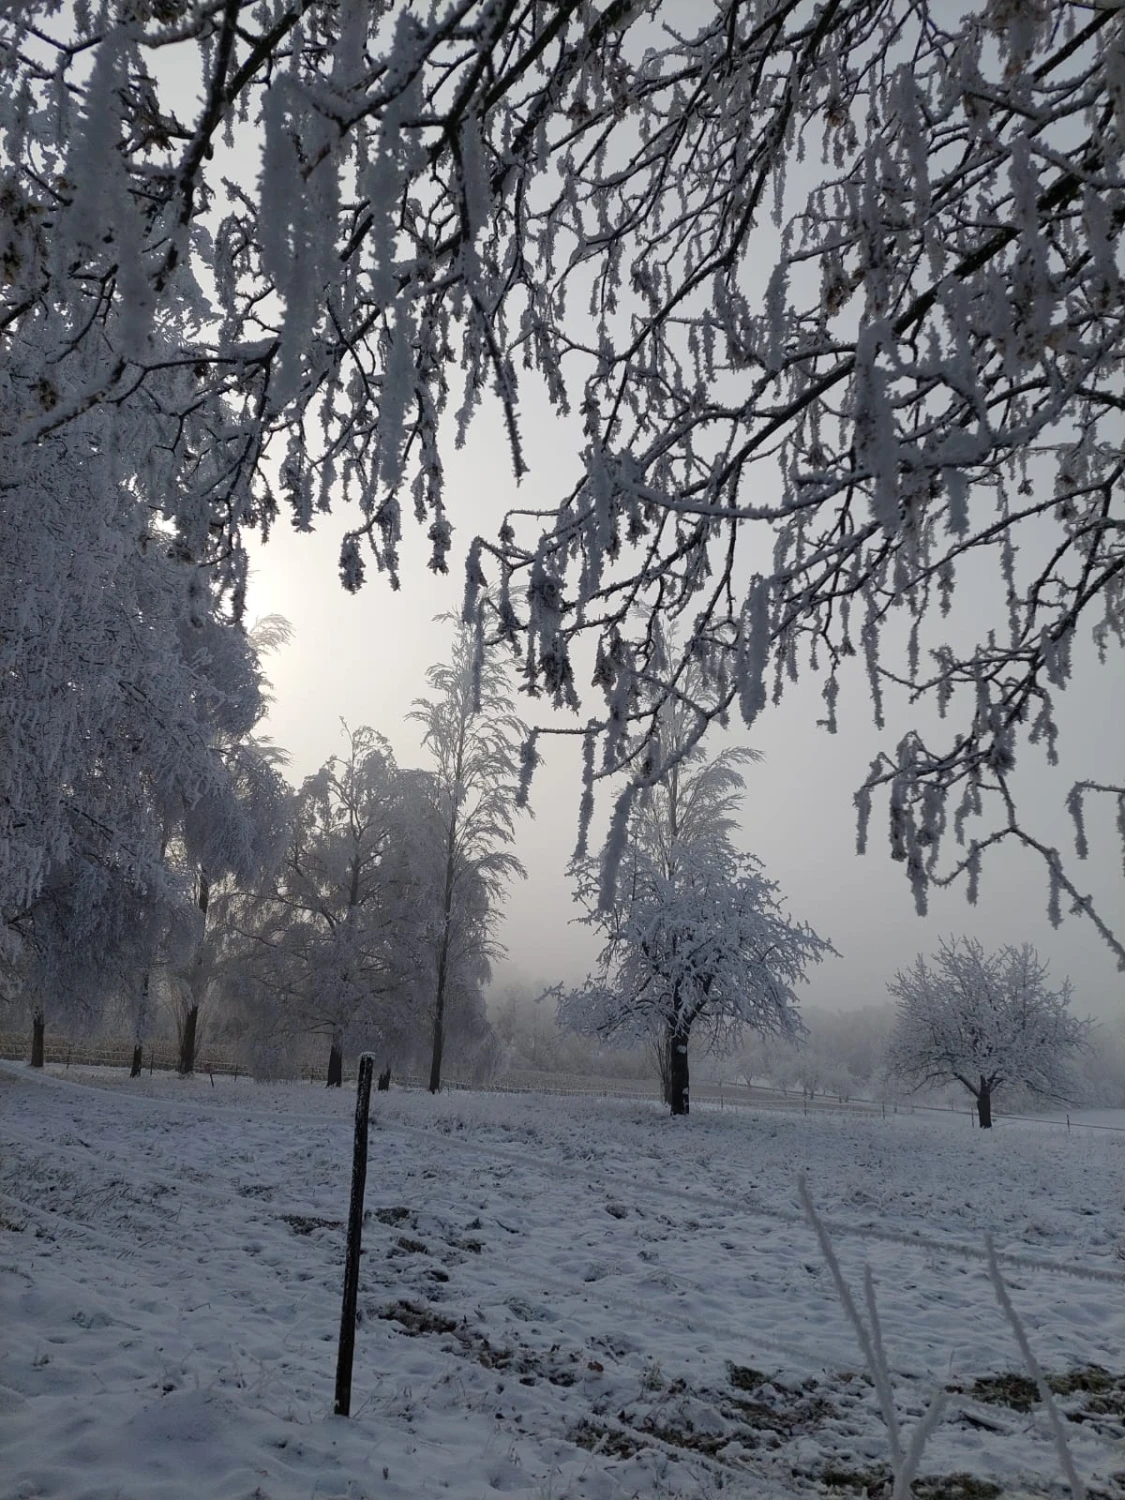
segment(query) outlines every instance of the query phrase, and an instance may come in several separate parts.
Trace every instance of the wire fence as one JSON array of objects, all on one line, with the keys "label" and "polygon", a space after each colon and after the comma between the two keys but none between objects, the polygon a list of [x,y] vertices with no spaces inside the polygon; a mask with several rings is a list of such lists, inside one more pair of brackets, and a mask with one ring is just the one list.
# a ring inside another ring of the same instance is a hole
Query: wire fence
[{"label": "wire fence", "polygon": [[[115,1039],[77,1039],[47,1033],[44,1038],[44,1063],[68,1067],[72,1065],[130,1069],[134,1058],[134,1042]],[[173,1040],[145,1042],[142,1047],[142,1072],[175,1071],[179,1063],[179,1046]],[[204,1049],[197,1054],[195,1072],[246,1077],[246,1065],[214,1049]],[[0,1033],[0,1059],[12,1061],[30,1061],[31,1035],[27,1033]]]},{"label": "wire fence", "polygon": [[[826,1094],[810,1095],[766,1086],[707,1081],[692,1086],[691,1103],[709,1109],[802,1111],[805,1115],[833,1113],[879,1117],[933,1113],[966,1117],[970,1125],[976,1125],[975,1108],[923,1104],[901,1098],[874,1099]],[[523,1072],[512,1072],[485,1080],[449,1075],[442,1080],[442,1091],[600,1098],[660,1102],[660,1085],[654,1080]],[[49,1033],[44,1038],[44,1061],[52,1065],[131,1068],[135,1044],[124,1040],[70,1038]],[[1054,1118],[1017,1113],[1001,1115],[994,1112],[994,1123],[1042,1124],[1070,1130],[1098,1130],[1125,1134],[1125,1126],[1072,1118],[1070,1112]],[[202,1049],[197,1058],[194,1072],[210,1076],[249,1077],[246,1065],[219,1047]],[[143,1044],[142,1072],[176,1071],[179,1061],[178,1045],[169,1039]],[[0,1059],[27,1062],[30,1056],[30,1033],[0,1033]],[[295,1076],[304,1083],[324,1085],[328,1076],[325,1065],[308,1060],[299,1066]],[[428,1088],[428,1080],[419,1074],[393,1074],[393,1086],[420,1092]],[[355,1081],[355,1068],[345,1066],[344,1082]]]}]

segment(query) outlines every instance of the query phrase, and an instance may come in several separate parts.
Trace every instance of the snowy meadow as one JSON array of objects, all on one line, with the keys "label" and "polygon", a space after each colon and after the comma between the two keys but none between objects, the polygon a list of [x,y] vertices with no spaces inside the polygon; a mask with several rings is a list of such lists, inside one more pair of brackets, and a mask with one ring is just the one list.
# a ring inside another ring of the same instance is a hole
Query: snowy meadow
[{"label": "snowy meadow", "polygon": [[382,1094],[373,1103],[352,1418],[331,1415],[355,1095],[300,1085],[28,1072],[10,1064],[0,1069],[0,1438],[5,1495],[63,1500],[380,1500],[431,1495],[545,1497],[877,1495],[887,1490],[887,1433],[861,1355],[797,1196],[801,1172],[830,1230],[845,1275],[860,1297],[864,1265],[872,1267],[900,1422],[907,1438],[936,1387],[949,1393],[943,1419],[928,1444],[915,1494],[946,1500],[1061,1492],[1062,1474],[1045,1415],[988,1280],[983,1241],[991,1233],[1010,1294],[1068,1421],[1069,1448],[1090,1495],[1125,1495],[1125,1133],[1003,1122],[983,1133],[960,1117],[711,1110],[670,1122],[653,1103],[525,1096]]}]

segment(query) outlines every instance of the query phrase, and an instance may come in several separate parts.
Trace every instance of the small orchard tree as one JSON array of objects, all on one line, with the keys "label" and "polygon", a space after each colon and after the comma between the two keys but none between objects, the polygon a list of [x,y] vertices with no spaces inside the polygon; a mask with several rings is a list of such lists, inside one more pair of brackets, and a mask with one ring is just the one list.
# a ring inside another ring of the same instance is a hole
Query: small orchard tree
[{"label": "small orchard tree", "polygon": [[454,971],[485,967],[498,950],[494,937],[499,902],[512,878],[525,876],[524,867],[509,848],[515,837],[514,817],[521,748],[528,730],[515,714],[505,667],[466,626],[456,636],[450,662],[432,666],[427,675],[435,697],[416,700],[410,717],[424,726],[423,742],[432,754],[435,769],[420,783],[428,795],[431,824],[436,834],[438,911],[433,926],[433,1022],[429,1088],[434,1093],[440,1088],[448,1000]]},{"label": "small orchard tree", "polygon": [[[684,856],[674,878],[660,872],[643,849],[631,856],[618,898],[607,911],[594,907],[587,919],[606,934],[597,974],[559,998],[559,1022],[583,1034],[630,1043],[654,1040],[666,1062],[665,1095],[673,1116],[689,1113],[688,1043],[693,1035],[702,1032],[710,1048],[733,1044],[744,1028],[792,1038],[801,1032],[794,986],[804,978],[806,967],[832,949],[811,930],[784,916],[776,885],[764,877],[756,860],[731,850],[700,850]],[[589,874],[579,885],[584,900],[591,901]]]},{"label": "small orchard tree", "polygon": [[758,861],[734,848],[731,837],[744,784],[739,765],[757,757],[748,749],[731,749],[707,760],[699,743],[701,714],[689,697],[695,674],[684,677],[685,694],[665,701],[658,710],[661,750],[667,758],[666,773],[635,799],[627,819],[610,832],[617,845],[608,869],[579,852],[576,862],[579,898],[589,911],[586,920],[606,936],[597,974],[559,998],[559,1021],[577,1031],[628,1042],[651,1041],[658,1050],[666,1098],[674,1115],[689,1113],[689,1039],[703,1031],[709,1046],[732,1045],[746,1026],[763,1033],[794,1037],[801,1031],[794,988],[810,964],[832,951],[830,944],[784,915],[777,887],[766,878]]},{"label": "small orchard tree", "polygon": [[992,1101],[999,1090],[1019,1085],[1047,1098],[1065,1099],[1070,1085],[1067,1064],[1086,1041],[1090,1023],[1070,1014],[1071,986],[1067,979],[1057,991],[1047,988],[1048,971],[1031,945],[1009,946],[989,955],[977,941],[969,938],[945,941],[929,963],[920,954],[911,969],[898,973],[888,988],[898,1001],[898,1020],[888,1051],[888,1070],[918,1088],[925,1085],[959,1081],[975,1098],[981,1128],[992,1127]]}]

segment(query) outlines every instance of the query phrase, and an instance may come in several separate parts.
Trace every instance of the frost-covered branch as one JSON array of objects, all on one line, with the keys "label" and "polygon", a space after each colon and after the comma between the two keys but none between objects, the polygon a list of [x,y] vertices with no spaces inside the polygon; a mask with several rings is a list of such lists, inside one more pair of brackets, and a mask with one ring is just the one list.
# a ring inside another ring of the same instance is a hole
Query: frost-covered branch
[{"label": "frost-covered branch", "polygon": [[[625,773],[641,785],[660,734],[652,682],[674,694],[688,661],[700,668],[698,729],[736,713],[748,726],[801,675],[820,679],[830,732],[848,695],[869,696],[881,727],[895,686],[946,720],[903,724],[860,796],[890,804],[892,843],[921,908],[931,883],[965,880],[971,892],[998,837],[1018,839],[1125,963],[1125,949],[1032,824],[1011,815],[1011,771],[1041,749],[1052,762],[1066,724],[1062,700],[1087,633],[1105,657],[1125,641],[1125,487],[1118,436],[1122,403],[1122,12],[1057,0],[1031,7],[890,0],[725,0],[674,29],[658,2],[498,6],[475,0],[412,7],[295,0],[265,15],[235,0],[191,12],[176,4],[124,17],[78,7],[63,21],[46,1],[8,8],[0,22],[0,122],[7,152],[0,187],[0,326],[8,372],[0,474],[17,473],[27,450],[105,413],[134,427],[101,447],[109,481],[136,485],[240,615],[246,591],[246,534],[287,513],[301,531],[326,507],[353,506],[339,565],[345,587],[359,588],[370,564],[397,585],[405,511],[426,530],[434,570],[450,567],[457,512],[446,488],[446,456],[489,402],[503,418],[515,480],[534,489],[468,551],[467,613],[489,585],[497,630],[522,646],[525,688],[576,709],[588,658],[594,662],[600,755],[586,784]],[[565,491],[529,464],[521,425],[530,398],[545,401],[581,457],[581,477]],[[680,622],[678,651],[664,659],[648,623],[654,614]],[[199,101],[190,120],[171,80],[189,80]]]}]

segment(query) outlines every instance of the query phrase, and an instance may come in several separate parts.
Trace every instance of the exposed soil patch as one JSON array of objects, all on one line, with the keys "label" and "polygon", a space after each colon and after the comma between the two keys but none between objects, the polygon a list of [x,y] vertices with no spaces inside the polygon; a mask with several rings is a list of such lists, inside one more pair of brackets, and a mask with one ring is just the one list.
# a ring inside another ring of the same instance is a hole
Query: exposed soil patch
[{"label": "exposed soil patch", "polygon": [[396,1248],[403,1253],[412,1254],[428,1254],[428,1246],[423,1242],[407,1236],[400,1236],[396,1242]]},{"label": "exposed soil patch", "polygon": [[404,1206],[393,1206],[374,1210],[374,1216],[380,1223],[392,1227],[397,1226],[411,1219],[411,1210]]},{"label": "exposed soil patch", "polygon": [[739,1391],[746,1392],[754,1391],[766,1381],[768,1377],[764,1373],[752,1368],[728,1363],[727,1368],[727,1376],[730,1385]]},{"label": "exposed soil patch", "polygon": [[572,1440],[589,1449],[629,1457],[649,1443],[691,1454],[700,1454],[728,1468],[745,1469],[751,1452],[781,1448],[789,1439],[807,1434],[840,1413],[812,1379],[794,1387],[751,1368],[732,1364],[727,1367],[727,1383],[720,1388],[691,1389],[682,1378],[666,1382],[644,1378],[638,1398],[615,1413],[615,1423],[586,1418],[570,1431]]},{"label": "exposed soil patch", "polygon": [[890,1491],[892,1475],[889,1466],[878,1464],[863,1468],[834,1464],[811,1475],[828,1489],[859,1495],[866,1495],[878,1500]]},{"label": "exposed soil patch", "polygon": [[1125,1374],[1114,1374],[1100,1366],[1092,1364],[1072,1369],[1062,1375],[1048,1376],[1048,1385],[1057,1396],[1070,1421],[1088,1425],[1101,1434],[1125,1440]]},{"label": "exposed soil patch", "polygon": [[[1074,1368],[1062,1374],[1047,1375],[1047,1384],[1057,1397],[1070,1422],[1091,1424],[1097,1431],[1116,1436],[1125,1436],[1125,1375],[1115,1374],[1098,1365],[1092,1364]],[[1006,1372],[979,1378],[968,1386],[957,1384],[948,1388],[955,1393],[967,1395],[983,1403],[1004,1406],[1019,1412],[1028,1412],[1041,1400],[1035,1381],[1022,1373]]]},{"label": "exposed soil patch", "polygon": [[920,1500],[994,1500],[1002,1494],[1002,1486],[992,1481],[980,1479],[966,1473],[955,1473],[947,1476],[931,1477],[922,1476],[912,1486],[914,1495]]},{"label": "exposed soil patch", "polygon": [[445,1335],[456,1332],[458,1325],[457,1321],[445,1315],[428,1305],[399,1301],[377,1311],[377,1317],[399,1323],[408,1335],[417,1336],[432,1333]]},{"label": "exposed soil patch", "polygon": [[839,1415],[838,1408],[820,1391],[818,1380],[810,1378],[796,1388],[776,1381],[750,1368],[730,1365],[728,1369],[728,1380],[735,1392],[719,1392],[718,1407],[724,1418],[738,1425],[738,1440],[749,1446],[757,1446],[770,1436],[775,1442],[812,1429]]},{"label": "exposed soil patch", "polygon": [[296,1234],[304,1236],[310,1235],[315,1231],[324,1229],[335,1230],[343,1228],[343,1221],[299,1214],[286,1214],[279,1216]]},{"label": "exposed soil patch", "polygon": [[545,1351],[535,1351],[522,1346],[514,1348],[494,1344],[483,1334],[442,1314],[429,1305],[399,1301],[378,1311],[376,1316],[400,1324],[404,1332],[412,1336],[434,1333],[448,1337],[446,1347],[449,1351],[474,1360],[484,1368],[515,1374],[524,1385],[534,1385],[540,1378],[558,1386],[574,1385],[585,1367],[592,1371],[599,1367],[587,1360],[576,1350],[565,1350],[558,1344]]},{"label": "exposed soil patch", "polygon": [[[893,1474],[887,1465],[879,1464],[854,1468],[846,1465],[834,1464],[809,1475],[829,1490],[857,1496],[868,1496],[872,1500],[884,1500],[892,1493]],[[958,1472],[942,1476],[922,1476],[914,1481],[911,1491],[916,1500],[996,1500],[1002,1493],[1002,1487],[994,1481],[979,1479],[967,1473]]]},{"label": "exposed soil patch", "polygon": [[1028,1412],[1039,1399],[1039,1393],[1035,1382],[1027,1376],[1019,1373],[1004,1373],[999,1375],[980,1377],[969,1386],[954,1385],[948,1388],[957,1393],[970,1395],[975,1399],[986,1404],[1002,1405],[1021,1412]]},{"label": "exposed soil patch", "polygon": [[582,1420],[571,1429],[569,1436],[574,1443],[592,1452],[602,1453],[615,1458],[630,1459],[645,1447],[643,1440],[635,1440],[627,1434],[594,1421]]}]

